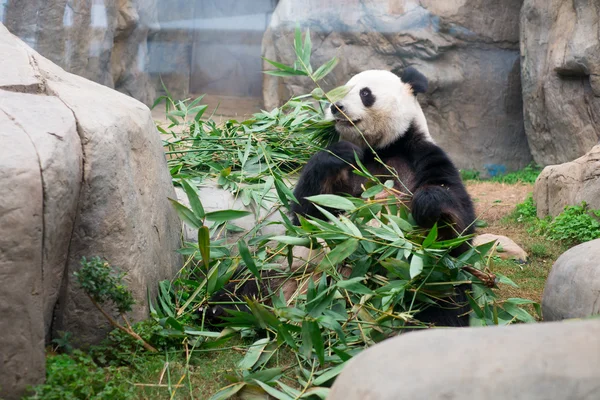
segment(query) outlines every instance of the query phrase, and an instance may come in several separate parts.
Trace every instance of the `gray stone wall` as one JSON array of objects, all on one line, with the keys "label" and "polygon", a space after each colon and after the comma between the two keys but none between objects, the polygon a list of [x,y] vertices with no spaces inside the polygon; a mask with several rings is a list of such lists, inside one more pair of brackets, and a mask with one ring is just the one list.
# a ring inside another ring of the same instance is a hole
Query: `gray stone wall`
[{"label": "gray stone wall", "polygon": [[[519,57],[519,17],[522,0],[449,0],[445,1],[381,0],[366,1],[360,0],[305,1],[281,0],[277,8],[263,42],[263,56],[289,65],[296,59],[293,50],[293,34],[297,21],[305,31],[309,27],[312,33],[314,66],[319,65],[334,56],[340,58],[340,64],[326,81],[327,88],[343,84],[353,75],[365,69],[382,69],[400,71],[407,66],[414,66],[430,79],[430,91],[420,99],[434,139],[449,153],[460,168],[477,169],[485,176],[525,167],[531,160],[523,123]],[[309,92],[315,87],[308,78],[280,78],[265,76],[263,90],[265,107],[269,109],[287,100],[291,96]],[[270,68],[265,62],[264,69]]]}]

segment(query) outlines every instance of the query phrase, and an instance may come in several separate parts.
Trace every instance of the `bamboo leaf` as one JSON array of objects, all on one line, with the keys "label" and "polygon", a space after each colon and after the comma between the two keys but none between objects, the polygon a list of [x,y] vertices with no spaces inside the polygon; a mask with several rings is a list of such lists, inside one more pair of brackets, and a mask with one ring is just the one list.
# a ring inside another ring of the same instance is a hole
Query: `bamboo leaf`
[{"label": "bamboo leaf", "polygon": [[244,370],[248,370],[252,368],[256,363],[259,359],[263,351],[270,341],[267,337],[256,341],[250,346],[246,354],[242,360],[238,363],[237,368]]},{"label": "bamboo leaf", "polygon": [[338,209],[348,211],[352,211],[356,209],[355,205],[349,200],[343,197],[336,195],[326,194],[321,195],[316,195],[305,198],[310,201],[319,205],[335,209]]},{"label": "bamboo leaf", "polygon": [[195,229],[199,229],[202,225],[201,221],[196,217],[193,211],[188,208],[184,205],[173,199],[170,198],[168,199],[174,207],[177,213],[181,220],[191,227]]},{"label": "bamboo leaf", "polygon": [[181,184],[186,194],[191,207],[194,214],[200,220],[204,218],[205,212],[197,192],[186,180],[181,180]]},{"label": "bamboo leaf", "polygon": [[198,246],[200,251],[204,266],[207,270],[209,268],[210,256],[210,233],[208,227],[204,226],[199,227],[198,234]]},{"label": "bamboo leaf", "polygon": [[207,212],[205,216],[207,220],[217,222],[224,222],[232,220],[241,218],[246,216],[251,215],[251,212],[239,210],[218,210],[220,211]]},{"label": "bamboo leaf", "polygon": [[294,400],[294,398],[268,385],[258,380],[254,380],[254,382],[260,386],[265,392],[279,400]]},{"label": "bamboo leaf", "polygon": [[314,321],[308,322],[310,334],[312,339],[313,347],[321,365],[325,364],[324,363],[324,359],[325,353],[323,337],[320,329],[318,324]]},{"label": "bamboo leaf", "polygon": [[332,71],[338,63],[339,61],[337,57],[334,57],[326,63],[324,64],[320,67],[314,72],[313,77],[316,81],[318,81],[322,79]]},{"label": "bamboo leaf", "polygon": [[437,238],[438,232],[437,224],[438,223],[434,224],[429,233],[425,239],[422,244],[424,248],[428,248],[434,243]]},{"label": "bamboo leaf", "polygon": [[423,260],[421,256],[415,253],[412,257],[410,265],[410,278],[413,279],[417,276],[420,275],[423,269],[424,264]]},{"label": "bamboo leaf", "polygon": [[235,383],[227,386],[223,388],[216,393],[212,396],[211,396],[209,400],[224,400],[229,399],[241,390],[246,384],[244,381],[240,383]]},{"label": "bamboo leaf", "polygon": [[328,92],[325,95],[329,102],[333,104],[341,100],[350,92],[350,88],[346,86],[342,86],[335,88]]},{"label": "bamboo leaf", "polygon": [[330,252],[326,254],[321,264],[325,266],[325,268],[329,267],[333,267],[337,265],[353,254],[357,250],[359,243],[359,239],[351,238],[339,244]]},{"label": "bamboo leaf", "polygon": [[326,371],[313,381],[314,386],[319,386],[327,382],[341,373],[346,364],[345,362],[343,363],[338,365]]},{"label": "bamboo leaf", "polygon": [[259,281],[261,280],[261,276],[256,265],[255,261],[250,253],[246,243],[242,238],[238,242],[238,249],[241,256],[246,266]]}]

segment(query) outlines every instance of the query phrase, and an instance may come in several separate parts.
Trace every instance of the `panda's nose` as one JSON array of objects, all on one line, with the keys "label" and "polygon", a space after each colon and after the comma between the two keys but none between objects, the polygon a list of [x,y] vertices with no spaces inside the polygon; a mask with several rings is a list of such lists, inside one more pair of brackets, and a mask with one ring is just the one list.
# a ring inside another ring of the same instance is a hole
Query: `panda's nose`
[{"label": "panda's nose", "polygon": [[340,102],[336,102],[338,103],[332,104],[330,108],[333,115],[335,115],[339,113],[344,111],[344,107]]}]

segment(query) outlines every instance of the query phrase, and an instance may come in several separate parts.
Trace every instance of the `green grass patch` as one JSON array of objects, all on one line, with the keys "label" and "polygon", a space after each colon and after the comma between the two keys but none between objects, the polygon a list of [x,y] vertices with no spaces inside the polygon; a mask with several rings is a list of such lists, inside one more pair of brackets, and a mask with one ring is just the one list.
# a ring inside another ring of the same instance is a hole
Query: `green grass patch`
[{"label": "green grass patch", "polygon": [[499,175],[485,179],[480,178],[480,172],[476,170],[462,170],[460,171],[463,181],[483,181],[509,184],[526,183],[534,183],[541,172],[542,168],[534,164],[530,164],[522,169],[517,171]]},{"label": "green grass patch", "polygon": [[[584,201],[580,205],[568,206],[564,208],[563,212],[554,218],[548,217],[541,219],[537,217],[537,210],[531,195],[522,203],[518,204],[513,212],[507,219],[516,222],[525,224],[529,233],[539,235],[551,241],[555,241],[563,242],[570,245],[574,245],[596,239],[600,238],[600,210],[589,209],[588,205]],[[535,251],[543,251],[539,246]]]}]

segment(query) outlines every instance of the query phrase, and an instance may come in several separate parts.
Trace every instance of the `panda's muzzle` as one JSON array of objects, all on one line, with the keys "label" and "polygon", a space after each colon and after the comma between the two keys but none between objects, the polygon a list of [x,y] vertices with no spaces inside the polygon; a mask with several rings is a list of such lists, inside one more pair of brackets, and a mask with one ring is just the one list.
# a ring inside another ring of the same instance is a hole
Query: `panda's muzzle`
[{"label": "panda's muzzle", "polygon": [[350,120],[348,116],[345,113],[345,109],[343,105],[339,102],[331,105],[330,108],[331,112],[335,119],[336,123],[340,124],[349,125],[354,125],[360,122],[360,119],[356,120]]},{"label": "panda's muzzle", "polygon": [[340,102],[336,102],[338,103],[335,103],[330,106],[331,112],[334,116],[339,115],[341,115],[344,111],[344,106]]}]

